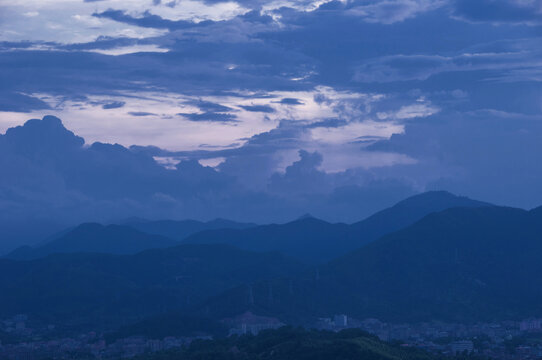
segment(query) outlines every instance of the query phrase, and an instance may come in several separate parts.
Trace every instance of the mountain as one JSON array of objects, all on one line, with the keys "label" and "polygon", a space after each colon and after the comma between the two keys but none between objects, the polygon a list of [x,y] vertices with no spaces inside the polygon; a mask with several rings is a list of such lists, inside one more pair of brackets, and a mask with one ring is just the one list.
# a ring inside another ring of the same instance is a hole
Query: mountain
[{"label": "mountain", "polygon": [[538,206],[540,207],[537,207],[531,210],[530,212],[536,216],[538,216],[542,217],[542,206]]},{"label": "mountain", "polygon": [[241,230],[227,229],[201,232],[193,235],[184,240],[184,243],[204,244],[209,243],[226,243],[242,249],[253,251],[278,251],[289,256],[308,262],[329,257],[329,251],[336,253],[340,248],[339,241],[346,236],[349,226],[345,224],[333,224],[314,218],[308,217],[285,224],[279,224],[263,225],[248,229]]},{"label": "mountain", "polygon": [[[348,303],[340,305],[361,315],[371,313],[377,316],[396,316],[400,318],[436,318],[466,321],[483,318],[490,320],[494,317],[506,318],[511,317],[519,318],[539,313],[542,309],[542,278],[538,275],[542,270],[542,216],[533,212],[503,207],[483,207],[479,208],[453,208],[429,215],[414,225],[385,237],[361,249],[331,263],[320,272],[328,287],[334,283],[336,291],[349,294]],[[358,306],[360,300],[365,306]]]},{"label": "mountain", "polygon": [[364,220],[350,225],[338,223],[334,224],[316,219],[309,215],[289,223],[257,226],[247,229],[236,229],[205,231],[194,234],[185,239],[184,243],[226,243],[244,249],[254,251],[279,251],[285,254],[309,263],[321,263],[345,254],[375,240],[384,235],[398,230],[412,224],[431,213],[454,207],[475,207],[492,206],[490,204],[454,195],[444,191],[433,191],[414,196],[400,202],[394,206],[379,212]]},{"label": "mountain", "polygon": [[427,215],[433,213],[456,207],[471,208],[475,208],[489,206],[493,206],[493,204],[470,199],[466,197],[455,195],[446,191],[431,191],[410,197],[389,208],[383,210],[359,222],[352,224],[351,228],[351,232],[356,240],[361,240],[365,243],[375,240],[386,234],[394,232],[413,224]]},{"label": "mountain", "polygon": [[350,360],[354,359],[373,360],[418,360],[441,359],[445,357],[435,355],[431,355],[421,350],[383,342],[376,337],[357,329],[350,329],[337,332],[307,330],[300,328],[283,327],[279,329],[263,331],[255,336],[234,336],[223,339],[200,341],[194,342],[190,346],[165,352],[139,356],[136,360],[172,360],[176,359],[195,360],[208,359],[227,360],[283,360],[287,359],[304,360]]},{"label": "mountain", "polygon": [[295,262],[277,253],[252,253],[224,245],[181,245],[176,247],[143,251],[134,255],[119,255],[88,253],[55,254],[35,260],[19,261],[4,259],[0,260],[0,293],[10,296],[0,296],[0,317],[23,313],[51,322],[61,321],[76,324],[87,324],[103,327],[114,326],[164,312],[186,309],[226,290],[243,284],[299,272],[303,268]]},{"label": "mountain", "polygon": [[26,246],[16,249],[5,257],[12,259],[23,260],[35,259],[55,253],[68,253],[87,252],[117,254],[133,254],[147,249],[171,247],[177,244],[174,240],[158,235],[152,235],[139,231],[127,226],[111,225],[106,226],[95,223],[84,223],[64,233],[60,233],[58,238],[54,238],[34,248]]},{"label": "mountain", "polygon": [[[375,317],[383,320],[400,322],[437,320],[463,322],[503,320],[539,316],[542,309],[542,212],[494,206],[474,208],[454,208],[431,214],[411,226],[383,237],[359,249],[300,276],[266,281],[232,290],[210,301],[205,307],[220,317],[250,309],[293,320],[304,320],[343,312],[357,318]],[[250,302],[246,299],[250,290]]]},{"label": "mountain", "polygon": [[178,241],[182,240],[188,236],[198,232],[206,230],[229,229],[244,229],[256,226],[256,224],[250,223],[243,223],[222,219],[217,219],[206,222],[204,222],[193,220],[183,220],[179,221],[173,220],[168,220],[152,221],[140,219],[132,219],[122,223],[122,225],[130,226],[135,229],[146,233],[164,236]]}]

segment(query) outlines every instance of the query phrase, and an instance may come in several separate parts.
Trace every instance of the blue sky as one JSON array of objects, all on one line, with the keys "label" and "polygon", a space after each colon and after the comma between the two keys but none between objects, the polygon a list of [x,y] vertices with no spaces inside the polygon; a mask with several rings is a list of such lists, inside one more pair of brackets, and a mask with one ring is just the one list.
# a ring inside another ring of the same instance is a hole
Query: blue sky
[{"label": "blue sky", "polygon": [[[346,1],[242,0],[238,1],[160,0],[16,0],[0,4],[0,134],[31,119],[53,114],[62,120],[65,127],[85,140],[84,150],[95,142],[118,144],[132,155],[151,158],[162,168],[174,173],[182,160],[186,176],[204,169],[203,178],[221,178],[203,190],[202,210],[188,210],[186,196],[167,189],[157,180],[136,190],[167,199],[173,206],[161,216],[210,218],[220,216],[256,221],[280,221],[307,212],[335,221],[354,221],[409,194],[432,189],[444,189],[483,200],[528,208],[542,204],[542,167],[539,160],[542,149],[542,0],[362,0]],[[54,204],[46,196],[31,216],[43,217],[42,210],[53,207],[63,214],[69,206],[80,208],[97,199],[81,184],[71,184],[57,167],[47,170],[52,184],[44,189],[3,180],[3,210],[25,204],[29,192],[59,196],[61,189],[80,199],[78,205]],[[130,193],[125,198],[137,205],[103,212],[105,217],[141,214],[136,208],[146,201]],[[262,209],[244,209],[245,199],[259,199]],[[15,179],[30,176],[5,165]],[[15,155],[4,152],[4,163],[13,163]],[[21,137],[17,141],[37,141]]]}]

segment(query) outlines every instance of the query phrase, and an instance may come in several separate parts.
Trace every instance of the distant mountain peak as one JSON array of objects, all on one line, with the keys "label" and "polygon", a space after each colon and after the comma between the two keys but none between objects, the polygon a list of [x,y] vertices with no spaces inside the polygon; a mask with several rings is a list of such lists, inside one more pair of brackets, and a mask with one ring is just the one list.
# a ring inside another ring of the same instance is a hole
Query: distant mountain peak
[{"label": "distant mountain peak", "polygon": [[465,196],[457,195],[445,190],[432,190],[414,195],[405,199],[400,202],[407,202],[417,200],[423,200],[428,199],[426,200],[445,199],[447,200],[452,199],[466,199],[471,200],[471,199]]},{"label": "distant mountain peak", "polygon": [[24,260],[40,258],[56,253],[73,253],[88,252],[118,254],[132,254],[149,249],[170,247],[177,244],[174,240],[158,235],[148,234],[140,231],[128,226],[111,224],[112,225],[104,225],[97,223],[83,223],[63,233],[58,237],[51,240],[36,248],[20,248],[7,255],[8,258]]},{"label": "distant mountain peak", "polygon": [[296,219],[297,220],[316,219],[317,219],[317,218],[313,216],[313,215],[309,213],[306,213]]},{"label": "distant mountain peak", "polygon": [[84,231],[92,229],[91,230],[104,228],[104,225],[103,225],[99,223],[91,222],[86,222],[88,223],[83,223],[77,226],[73,229],[72,228],[71,232],[78,231]]},{"label": "distant mountain peak", "polygon": [[433,212],[442,210],[453,207],[470,207],[493,206],[495,205],[481,201],[475,200],[465,196],[456,195],[450,192],[443,190],[435,190],[421,193],[407,198],[399,202],[389,209],[405,207],[422,208],[429,208],[434,209]]}]

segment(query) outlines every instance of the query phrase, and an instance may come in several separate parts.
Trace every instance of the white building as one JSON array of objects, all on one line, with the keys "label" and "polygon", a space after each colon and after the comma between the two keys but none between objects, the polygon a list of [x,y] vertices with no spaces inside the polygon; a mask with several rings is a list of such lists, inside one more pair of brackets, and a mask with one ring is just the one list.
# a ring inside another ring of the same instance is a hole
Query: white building
[{"label": "white building", "polygon": [[527,319],[520,322],[520,331],[537,331],[541,330],[542,326],[542,319]]},{"label": "white building", "polygon": [[334,326],[337,327],[344,328],[348,326],[348,320],[347,315],[341,314],[339,315],[335,315],[333,319]]}]

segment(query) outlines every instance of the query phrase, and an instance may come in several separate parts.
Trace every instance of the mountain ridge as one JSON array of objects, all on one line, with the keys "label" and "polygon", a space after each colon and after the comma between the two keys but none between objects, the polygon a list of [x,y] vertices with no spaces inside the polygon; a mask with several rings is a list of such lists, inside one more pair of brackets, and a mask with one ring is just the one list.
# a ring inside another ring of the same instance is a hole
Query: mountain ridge
[{"label": "mountain ridge", "polygon": [[245,249],[253,251],[281,251],[285,254],[299,259],[308,263],[322,263],[361,247],[388,233],[398,230],[415,222],[430,213],[457,206],[483,207],[494,205],[487,203],[455,195],[444,191],[434,191],[420,194],[410,197],[361,221],[349,225],[341,223],[331,223],[311,217],[304,217],[285,224],[262,225],[246,229],[205,231],[197,233],[186,238],[182,243],[227,243]]},{"label": "mountain ridge", "polygon": [[[441,321],[467,323],[479,321],[514,320],[535,316],[542,312],[542,280],[539,275],[542,271],[542,213],[507,207],[487,206],[481,207],[453,208],[430,214],[409,227],[387,235],[367,245],[325,264],[315,266],[301,275],[264,281],[230,290],[212,300],[205,306],[220,317],[250,309],[273,316],[282,316],[284,321],[305,323],[320,317],[343,313],[358,319],[373,318],[396,322]],[[250,291],[252,302],[246,300]]]},{"label": "mountain ridge", "polygon": [[28,260],[43,257],[55,253],[75,253],[82,252],[120,254],[133,254],[151,248],[163,248],[176,245],[175,241],[162,236],[144,233],[131,227],[113,224],[107,225],[103,225],[96,223],[83,223],[76,227],[68,230],[57,237],[51,239],[37,247],[21,247],[6,255],[6,258],[21,260]]}]

